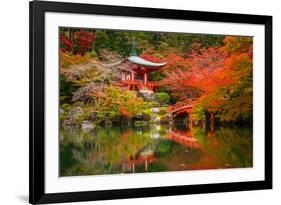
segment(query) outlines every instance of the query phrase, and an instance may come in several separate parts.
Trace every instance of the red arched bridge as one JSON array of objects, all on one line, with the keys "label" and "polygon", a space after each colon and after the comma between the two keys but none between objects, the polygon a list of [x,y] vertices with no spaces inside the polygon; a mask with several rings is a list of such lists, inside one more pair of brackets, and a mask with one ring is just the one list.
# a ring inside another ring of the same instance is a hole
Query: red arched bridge
[{"label": "red arched bridge", "polygon": [[[191,98],[179,102],[173,105],[168,107],[167,111],[173,116],[171,117],[175,117],[180,114],[183,113],[187,114],[188,112],[189,122],[189,127],[192,128],[193,124],[192,113],[192,109],[196,103],[196,101],[200,98]],[[214,122],[215,118],[214,115],[215,111],[210,109],[209,108],[210,116],[210,127],[213,132],[214,130]]]},{"label": "red arched bridge", "polygon": [[167,111],[173,115],[174,116],[176,116],[181,113],[186,112],[190,112],[192,109],[195,103],[198,99],[199,98],[189,98],[191,99],[187,99],[179,102],[173,105],[168,107]]}]

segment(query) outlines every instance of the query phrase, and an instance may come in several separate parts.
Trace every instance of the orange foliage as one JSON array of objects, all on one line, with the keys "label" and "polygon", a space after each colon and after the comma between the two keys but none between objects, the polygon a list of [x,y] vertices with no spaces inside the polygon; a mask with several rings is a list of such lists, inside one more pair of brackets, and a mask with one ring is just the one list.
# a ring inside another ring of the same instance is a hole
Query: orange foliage
[{"label": "orange foliage", "polygon": [[122,117],[123,116],[129,118],[133,117],[132,116],[132,112],[131,114],[124,106],[120,106],[119,109],[119,111]]},{"label": "orange foliage", "polygon": [[60,51],[60,67],[62,68],[66,68],[71,65],[78,64],[85,64],[89,63],[90,59],[90,56],[88,55],[83,55],[83,56],[79,54],[75,55],[73,55],[69,53],[67,53]]},{"label": "orange foliage", "polygon": [[[189,58],[185,59],[179,56],[170,56],[169,64],[164,67],[165,77],[162,81],[161,84],[171,89],[174,95],[180,97],[180,99],[199,97],[197,104],[203,105],[206,110],[213,111],[224,109],[226,105],[234,109],[235,107],[240,108],[238,112],[242,112],[240,106],[247,107],[246,111],[250,111],[251,107],[251,96],[252,74],[252,38],[240,37],[226,37],[224,40],[225,46],[216,49],[214,48],[202,49],[192,52]],[[235,102],[237,105],[230,105]]]}]

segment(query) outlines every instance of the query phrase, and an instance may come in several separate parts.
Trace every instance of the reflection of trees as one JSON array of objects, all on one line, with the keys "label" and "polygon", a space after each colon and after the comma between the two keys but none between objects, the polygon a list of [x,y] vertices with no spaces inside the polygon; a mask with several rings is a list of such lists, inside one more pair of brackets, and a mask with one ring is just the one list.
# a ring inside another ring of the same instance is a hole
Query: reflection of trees
[{"label": "reflection of trees", "polygon": [[61,143],[61,147],[62,151],[71,147],[73,156],[78,162],[77,164],[67,171],[68,173],[62,173],[67,175],[69,174],[72,175],[77,171],[79,171],[79,174],[97,174],[116,173],[120,172],[121,161],[126,161],[130,160],[152,140],[148,134],[138,135],[128,128],[124,133],[119,129],[112,129],[108,130],[104,129],[100,129],[95,132],[90,133],[86,132],[82,132],[79,130],[75,130],[71,132],[67,131],[62,131],[61,133],[63,140]]},{"label": "reflection of trees", "polygon": [[193,168],[212,168],[235,167],[248,167],[252,166],[252,135],[251,130],[242,128],[238,129],[222,128],[218,129],[214,132],[210,132],[206,134],[203,129],[197,128],[193,128],[193,132],[201,146],[203,153],[201,161],[196,164]]},{"label": "reflection of trees", "polygon": [[[130,128],[111,128],[107,129],[103,128],[96,129],[92,132],[83,132],[79,129],[69,130],[61,130],[60,140],[61,162],[61,173],[63,176],[70,175],[84,175],[105,174],[127,172],[161,171],[201,169],[205,169],[231,167],[248,167],[252,166],[252,133],[250,129],[243,129],[219,128],[214,132],[209,132],[199,127],[195,127],[191,130],[186,130],[178,128],[169,129],[168,127],[160,125],[160,127],[150,126],[152,127]],[[168,138],[171,132],[182,135],[187,139],[188,143],[186,144],[182,141]],[[155,139],[155,133],[160,136]]]}]

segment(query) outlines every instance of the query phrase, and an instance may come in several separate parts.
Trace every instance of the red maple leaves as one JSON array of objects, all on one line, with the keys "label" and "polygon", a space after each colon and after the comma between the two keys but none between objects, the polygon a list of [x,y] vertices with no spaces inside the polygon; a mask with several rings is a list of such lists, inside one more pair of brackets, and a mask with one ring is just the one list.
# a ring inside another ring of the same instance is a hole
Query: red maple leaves
[{"label": "red maple leaves", "polygon": [[[199,97],[198,104],[203,105],[205,109],[214,111],[222,109],[226,103],[232,103],[232,99],[244,95],[245,86],[249,91],[252,81],[252,38],[226,37],[224,41],[225,45],[219,48],[204,48],[192,53],[186,60],[181,57],[174,58],[164,69],[165,77],[161,82],[161,84],[170,88],[175,96],[177,96],[183,99]],[[247,102],[246,103],[251,104],[251,102]]]},{"label": "red maple leaves", "polygon": [[91,50],[94,42],[96,38],[96,34],[94,33],[88,32],[84,30],[81,30],[74,33],[75,37],[75,41],[74,41],[77,47],[77,53],[84,55],[87,50]]},{"label": "red maple leaves", "polygon": [[74,52],[72,53],[77,54],[84,55],[87,51],[91,51],[93,47],[93,45],[96,39],[96,33],[91,31],[81,30],[75,32],[71,31],[73,33],[71,38],[62,32],[60,34],[60,47],[62,52]]}]

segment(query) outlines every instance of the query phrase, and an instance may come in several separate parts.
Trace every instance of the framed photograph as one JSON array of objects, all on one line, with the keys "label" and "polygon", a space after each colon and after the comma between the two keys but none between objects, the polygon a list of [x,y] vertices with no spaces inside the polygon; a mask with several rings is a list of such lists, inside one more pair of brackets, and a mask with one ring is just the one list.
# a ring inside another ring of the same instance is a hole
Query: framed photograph
[{"label": "framed photograph", "polygon": [[30,5],[30,203],[35,204],[175,195],[267,189],[272,189],[272,17],[269,16],[129,7],[38,1],[32,1]]}]

